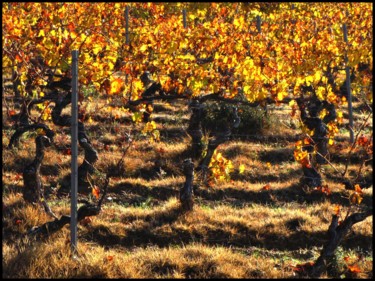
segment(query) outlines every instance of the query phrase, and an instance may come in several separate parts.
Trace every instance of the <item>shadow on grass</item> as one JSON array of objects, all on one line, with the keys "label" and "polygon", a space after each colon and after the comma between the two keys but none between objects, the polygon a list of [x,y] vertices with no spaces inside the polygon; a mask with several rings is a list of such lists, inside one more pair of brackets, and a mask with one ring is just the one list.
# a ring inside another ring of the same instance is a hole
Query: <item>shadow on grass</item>
[{"label": "shadow on grass", "polygon": [[[319,191],[312,191],[308,194],[302,189],[300,184],[293,184],[286,188],[274,190],[264,190],[260,189],[259,191],[239,189],[231,187],[217,189],[213,188],[198,188],[194,190],[194,197],[214,203],[216,202],[227,203],[235,207],[240,207],[250,203],[265,204],[270,204],[275,203],[279,204],[295,202],[296,203],[313,204],[328,201],[334,204],[338,204],[345,207],[349,202],[344,190],[341,192],[334,192],[328,196]],[[171,197],[178,197],[179,193],[180,183],[175,186],[165,185],[161,185],[150,187],[140,184],[120,183],[110,188],[109,193],[113,193],[121,196],[122,203],[126,203],[134,205],[144,202],[150,198],[159,203],[167,200]],[[372,196],[365,194],[363,197],[363,204],[371,206],[373,201]]]},{"label": "shadow on grass", "polygon": [[268,162],[272,164],[281,164],[285,162],[295,162],[294,158],[293,153],[294,150],[290,148],[282,148],[278,149],[274,149],[270,151],[261,151],[259,154],[259,160],[263,162]]},{"label": "shadow on grass", "polygon": [[[345,154],[332,153],[331,155],[330,153],[330,162],[333,163],[339,164],[342,163],[346,163],[349,155]],[[359,154],[354,154],[350,155],[350,164],[358,164],[362,163],[364,159],[363,155]]]},{"label": "shadow on grass", "polygon": [[301,137],[297,135],[299,134],[291,135],[284,134],[278,135],[257,134],[247,134],[249,135],[243,134],[233,134],[231,137],[232,140],[239,140],[255,142],[260,142],[264,144],[288,144],[297,142],[300,138]]},{"label": "shadow on grass", "polygon": [[118,235],[113,233],[110,227],[102,225],[91,227],[91,231],[82,237],[84,239],[90,241],[94,241],[102,246],[113,247],[117,245],[121,245],[125,247],[132,247],[152,244],[161,245],[165,245],[169,244],[169,239],[168,235],[164,234],[155,233],[154,230],[161,227],[166,224],[171,224],[184,214],[180,205],[178,205],[171,208],[164,209],[144,216],[129,215],[122,218],[123,224],[130,223],[135,221],[140,222],[137,227],[127,230],[126,236]]},{"label": "shadow on grass", "polygon": [[145,201],[149,198],[156,198],[160,201],[167,201],[171,197],[177,197],[179,194],[179,188],[174,188],[168,185],[164,186],[160,185],[151,188],[141,184],[121,183],[112,187],[108,191],[109,195],[113,193],[121,196],[122,203],[137,204]]},{"label": "shadow on grass", "polygon": [[159,130],[160,132],[160,137],[161,141],[169,142],[174,141],[181,141],[185,139],[187,135],[185,125],[184,127],[174,128],[163,128]]},{"label": "shadow on grass", "polygon": [[[257,247],[269,250],[288,251],[293,251],[315,247],[321,247],[329,237],[326,231],[316,231],[308,232],[297,228],[288,236],[282,236],[278,233],[270,232],[259,233],[259,231],[252,228],[250,224],[242,223],[237,221],[224,223],[208,219],[204,226],[194,227],[182,227],[178,224],[173,224],[181,215],[178,207],[173,210],[159,212],[142,217],[135,217],[131,215],[123,217],[123,222],[127,224],[137,220],[136,226],[126,230],[126,235],[118,235],[112,232],[109,226],[100,225],[92,227],[92,231],[81,238],[106,247],[115,248],[120,246],[128,248],[137,247],[145,247],[151,245],[155,245],[161,247],[168,247],[174,245],[186,245],[190,243],[200,243],[211,246],[234,247]],[[355,239],[344,240],[341,245],[346,249],[361,248],[366,251],[372,247],[372,237],[359,234],[355,234]],[[287,222],[288,226],[294,222]],[[162,227],[167,224],[169,227]]]},{"label": "shadow on grass", "polygon": [[5,187],[3,184],[3,198],[5,197],[7,193],[22,193],[23,189],[23,181],[24,180],[20,179],[19,184],[7,184]]},{"label": "shadow on grass", "polygon": [[[334,192],[328,196],[319,191],[312,191],[308,194],[301,188],[300,184],[293,184],[287,188],[275,190],[264,190],[255,191],[249,190],[241,190],[230,187],[222,189],[202,189],[204,188],[199,189],[195,192],[196,196],[206,200],[223,202],[231,198],[239,201],[236,202],[266,204],[275,203],[279,204],[292,202],[312,204],[327,201],[329,201],[333,204],[338,204],[345,206],[349,204],[348,198],[345,195],[345,191],[339,192]],[[368,205],[372,205],[372,196],[367,194],[363,196],[363,204]]]},{"label": "shadow on grass", "polygon": [[15,243],[16,239],[18,239],[22,237],[22,233],[18,232],[20,231],[15,230],[17,225],[17,219],[18,221],[17,213],[20,209],[25,207],[26,205],[25,201],[20,197],[19,199],[10,204],[3,204],[2,217],[3,217],[2,222],[2,239],[3,243]]}]

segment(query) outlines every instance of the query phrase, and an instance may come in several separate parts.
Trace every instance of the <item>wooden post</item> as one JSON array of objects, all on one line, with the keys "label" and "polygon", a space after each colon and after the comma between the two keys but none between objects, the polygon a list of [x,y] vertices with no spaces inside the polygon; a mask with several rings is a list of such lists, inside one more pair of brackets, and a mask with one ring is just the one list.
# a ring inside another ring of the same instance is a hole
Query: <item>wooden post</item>
[{"label": "wooden post", "polygon": [[[256,21],[257,28],[259,35],[262,31],[261,30],[261,17],[258,15],[257,14]],[[266,118],[268,115],[268,106],[266,103],[264,106],[264,111]]]},{"label": "wooden post", "polygon": [[187,26],[187,14],[186,9],[183,9],[182,13],[183,11],[183,25],[186,30]]},{"label": "wooden post", "polygon": [[[350,143],[354,143],[354,139],[353,122],[353,118],[352,101],[352,97],[350,83],[351,85],[350,78],[350,70],[348,64],[348,57],[346,52],[345,57],[345,61],[346,81],[346,85],[348,96],[348,104],[349,122],[350,142]],[[348,39],[347,28],[346,24],[343,24],[343,29],[344,39],[345,43],[348,43]]]},{"label": "wooden post", "polygon": [[126,41],[126,45],[129,45],[130,44],[129,31],[129,6],[126,6],[125,13],[125,31]]},{"label": "wooden post", "polygon": [[261,33],[261,18],[258,14],[256,18],[257,23],[257,27],[258,33]]},{"label": "wooden post", "polygon": [[73,258],[75,258],[77,251],[77,201],[78,179],[78,114],[78,55],[78,50],[72,50],[72,85],[71,118],[72,118],[71,123],[71,176],[71,220],[70,224],[71,232],[71,246]]}]

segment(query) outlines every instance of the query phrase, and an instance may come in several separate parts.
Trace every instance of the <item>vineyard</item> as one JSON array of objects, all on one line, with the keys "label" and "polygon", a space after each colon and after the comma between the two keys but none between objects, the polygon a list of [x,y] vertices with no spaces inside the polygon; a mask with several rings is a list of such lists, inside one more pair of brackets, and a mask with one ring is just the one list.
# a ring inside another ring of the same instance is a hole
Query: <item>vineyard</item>
[{"label": "vineyard", "polygon": [[[372,110],[373,34],[372,3],[285,3],[279,2],[243,3],[24,3],[2,3],[2,55],[3,223],[3,278],[372,278],[373,251],[372,247],[373,131]],[[78,252],[72,252],[70,227],[72,162],[72,126],[78,125]],[[78,97],[78,122],[73,119],[73,100]],[[73,52],[78,52],[78,71],[74,70]],[[78,93],[74,91],[75,78],[78,82]]]}]

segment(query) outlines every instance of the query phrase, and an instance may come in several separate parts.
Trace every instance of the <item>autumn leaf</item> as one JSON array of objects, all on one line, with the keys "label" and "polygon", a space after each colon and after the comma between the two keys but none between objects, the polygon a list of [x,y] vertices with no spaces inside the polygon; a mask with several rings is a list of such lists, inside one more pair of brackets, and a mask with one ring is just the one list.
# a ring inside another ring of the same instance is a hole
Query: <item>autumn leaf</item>
[{"label": "autumn leaf", "polygon": [[360,188],[359,184],[355,184],[354,188],[355,186],[355,192],[357,192],[359,194],[363,194],[361,187]]},{"label": "autumn leaf", "polygon": [[269,183],[267,184],[261,188],[263,189],[261,190],[270,190],[271,186]]},{"label": "autumn leaf", "polygon": [[245,165],[243,164],[242,163],[239,167],[239,174],[242,174],[245,170]]},{"label": "autumn leaf", "polygon": [[334,208],[334,213],[335,215],[339,215],[341,207],[340,205],[335,205]]},{"label": "autumn leaf", "polygon": [[115,79],[111,81],[109,94],[117,94],[122,90],[124,86],[124,82],[123,80],[119,78],[115,78]]},{"label": "autumn leaf", "polygon": [[325,186],[321,186],[314,188],[317,190],[327,195],[330,195],[331,193],[331,191],[329,187],[327,186],[329,185],[323,185]]},{"label": "autumn leaf", "polygon": [[350,272],[353,273],[360,273],[361,271],[361,270],[357,264],[353,264],[355,265],[349,265],[347,266]]},{"label": "autumn leaf", "polygon": [[75,24],[72,22],[70,22],[67,26],[67,27],[70,32],[74,30],[75,28]]},{"label": "autumn leaf", "polygon": [[16,54],[15,58],[17,61],[17,62],[21,63],[23,61],[21,57],[17,54]]},{"label": "autumn leaf", "polygon": [[314,262],[309,262],[302,264],[298,264],[294,267],[292,267],[293,271],[303,273],[307,271],[309,269],[314,265]]},{"label": "autumn leaf", "polygon": [[363,195],[362,189],[360,188],[359,184],[357,184],[354,186],[355,190],[353,191],[351,191],[351,193],[349,197],[349,201],[353,204],[357,204],[358,205],[362,202],[363,198],[361,195]]},{"label": "autumn leaf", "polygon": [[143,118],[143,114],[140,112],[135,112],[132,114],[132,118],[133,122],[137,123],[141,122]]},{"label": "autumn leaf", "polygon": [[100,190],[99,189],[97,186],[93,186],[92,190],[92,194],[98,199],[99,199]]},{"label": "autumn leaf", "polygon": [[368,144],[369,141],[367,137],[362,135],[362,136],[359,137],[357,141],[358,145],[362,146],[366,146],[364,145]]},{"label": "autumn leaf", "polygon": [[349,200],[352,204],[354,204],[358,205],[362,202],[363,198],[360,195],[359,193],[355,192],[354,192],[350,195]]}]

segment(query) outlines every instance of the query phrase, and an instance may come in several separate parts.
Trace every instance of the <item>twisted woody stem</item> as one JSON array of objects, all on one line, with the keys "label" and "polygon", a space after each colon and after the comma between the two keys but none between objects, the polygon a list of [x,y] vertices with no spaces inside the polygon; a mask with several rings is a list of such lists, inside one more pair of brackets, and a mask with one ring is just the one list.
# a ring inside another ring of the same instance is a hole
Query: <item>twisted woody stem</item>
[{"label": "twisted woody stem", "polygon": [[[324,102],[319,101],[314,95],[307,107],[301,99],[296,99],[301,113],[301,119],[303,123],[308,129],[313,131],[311,138],[313,142],[311,145],[306,145],[303,149],[310,153],[310,160],[314,160],[316,164],[323,165],[328,163],[327,158],[329,157],[328,146],[328,131],[327,124],[336,119],[336,113],[334,105],[324,101]],[[308,166],[303,166],[304,180],[307,185],[311,187],[318,187],[322,185],[322,178],[314,165],[310,165]],[[319,114],[324,108],[329,112],[323,119],[319,117]],[[315,159],[312,159],[311,154],[314,150],[314,146],[317,153],[316,154]],[[309,114],[307,113],[306,108],[308,108]]]},{"label": "twisted woody stem", "polygon": [[[26,235],[40,238],[41,237],[47,237],[63,228],[67,224],[69,224],[71,220],[70,216],[63,215],[59,218],[55,217],[55,220],[46,223],[38,227],[32,228]],[[77,221],[79,222],[83,220],[87,217],[94,216],[98,215],[100,213],[102,204],[107,192],[110,178],[107,174],[104,185],[103,190],[102,196],[99,200],[97,204],[87,202],[78,209],[77,214]]]},{"label": "twisted woody stem", "polygon": [[196,160],[200,158],[203,152],[204,148],[202,141],[203,136],[201,120],[205,117],[204,106],[197,100],[193,100],[189,105],[190,108],[192,112],[192,114],[189,121],[189,125],[187,129],[187,133],[191,136],[192,140],[191,153],[192,158]]},{"label": "twisted woody stem", "polygon": [[36,144],[36,155],[33,161],[23,169],[23,175],[24,186],[23,191],[23,197],[25,201],[32,203],[37,203],[41,204],[46,212],[53,217],[56,218],[55,214],[51,210],[44,197],[44,190],[40,174],[40,169],[44,156],[45,147],[51,146],[51,139],[46,136],[37,136],[35,140]]},{"label": "twisted woody stem", "polygon": [[180,190],[180,200],[183,212],[184,211],[189,211],[193,209],[193,192],[194,170],[194,164],[190,158],[183,161],[183,171],[186,179],[184,184],[182,188]]},{"label": "twisted woody stem", "polygon": [[198,170],[202,170],[203,178],[205,180],[207,175],[208,167],[211,161],[212,156],[219,145],[228,141],[232,133],[233,128],[239,127],[240,122],[240,118],[238,115],[237,109],[235,106],[230,114],[230,115],[223,120],[218,125],[210,134],[214,137],[209,140],[206,156],[200,161],[198,166]]},{"label": "twisted woody stem", "polygon": [[[78,121],[78,139],[80,146],[84,148],[85,156],[83,162],[78,169],[78,192],[88,192],[90,184],[87,180],[87,175],[94,173],[94,165],[98,158],[98,153],[93,147],[85,131],[84,124],[80,121]],[[52,121],[57,125],[70,127],[72,122],[70,115],[62,115],[62,111],[67,105],[71,103],[71,93],[69,93],[56,101],[56,105],[52,111]],[[67,188],[67,186],[63,186],[63,190]]]},{"label": "twisted woody stem", "polygon": [[316,261],[313,266],[309,271],[309,275],[313,277],[317,277],[321,276],[324,271],[333,259],[337,248],[343,239],[350,230],[353,225],[364,220],[368,217],[373,215],[373,209],[368,210],[360,213],[355,213],[349,216],[340,223],[339,222],[339,215],[333,215],[331,223],[328,230],[328,234],[329,238],[325,245],[324,245],[320,255]]}]

